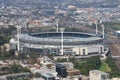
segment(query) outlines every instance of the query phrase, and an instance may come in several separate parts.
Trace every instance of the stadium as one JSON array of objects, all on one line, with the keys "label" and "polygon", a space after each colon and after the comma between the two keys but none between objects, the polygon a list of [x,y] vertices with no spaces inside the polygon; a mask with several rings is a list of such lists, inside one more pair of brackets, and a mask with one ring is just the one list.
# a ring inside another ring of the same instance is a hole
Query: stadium
[{"label": "stadium", "polygon": [[10,40],[11,49],[16,49],[21,50],[21,51],[26,53],[27,51],[28,53],[31,52],[39,53],[41,54],[40,52],[45,50],[49,50],[50,53],[53,53],[57,55],[63,55],[67,54],[72,55],[78,55],[82,56],[87,55],[102,54],[104,51],[104,47],[103,42],[104,38],[102,37],[100,37],[95,34],[86,33],[76,32],[64,32],[60,31],[62,32],[45,32],[33,33],[27,34],[21,33],[23,34],[18,34],[13,38]]}]

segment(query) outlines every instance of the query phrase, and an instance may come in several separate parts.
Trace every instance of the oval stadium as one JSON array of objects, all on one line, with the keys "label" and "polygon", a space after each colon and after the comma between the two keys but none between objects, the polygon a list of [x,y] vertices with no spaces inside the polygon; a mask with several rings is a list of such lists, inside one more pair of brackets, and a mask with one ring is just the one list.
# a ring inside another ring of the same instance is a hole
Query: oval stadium
[{"label": "oval stadium", "polygon": [[[85,55],[100,54],[104,52],[103,39],[102,37],[97,36],[94,34],[87,33],[75,32],[62,32],[64,33],[58,32],[41,32],[39,33],[23,34],[18,34],[15,38],[11,39],[10,44],[11,42],[11,48],[14,48],[15,45],[21,50],[24,52],[35,52],[39,53],[41,50],[46,49],[50,50],[50,53],[61,54],[62,51],[63,55],[65,54],[76,55]],[[18,38],[19,36],[19,40]]]}]

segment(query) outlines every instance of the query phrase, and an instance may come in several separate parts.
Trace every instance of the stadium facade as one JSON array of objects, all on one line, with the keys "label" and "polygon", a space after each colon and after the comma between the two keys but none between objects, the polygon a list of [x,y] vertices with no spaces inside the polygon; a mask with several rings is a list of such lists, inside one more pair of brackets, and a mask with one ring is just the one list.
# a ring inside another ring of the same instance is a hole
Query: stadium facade
[{"label": "stadium facade", "polygon": [[73,55],[78,55],[82,56],[89,55],[100,54],[104,53],[104,46],[103,42],[104,38],[104,34],[103,33],[103,37],[100,37],[95,34],[86,33],[76,32],[64,32],[60,31],[62,32],[44,32],[36,33],[26,34],[20,33],[15,36],[15,37],[10,40],[10,45],[11,49],[15,49],[19,51],[19,50],[23,52],[24,53],[34,52],[35,54],[35,52],[40,53],[42,51],[47,49],[50,50],[50,53],[54,53],[53,52],[57,55],[62,55],[66,54]]}]

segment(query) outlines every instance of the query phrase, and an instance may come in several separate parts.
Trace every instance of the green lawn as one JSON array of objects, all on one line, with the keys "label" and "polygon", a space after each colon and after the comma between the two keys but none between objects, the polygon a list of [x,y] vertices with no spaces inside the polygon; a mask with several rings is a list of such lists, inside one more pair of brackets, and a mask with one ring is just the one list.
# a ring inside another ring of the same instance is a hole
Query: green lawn
[{"label": "green lawn", "polygon": [[109,67],[107,63],[103,62],[102,62],[100,67],[99,70],[105,72],[111,72],[111,68]]}]

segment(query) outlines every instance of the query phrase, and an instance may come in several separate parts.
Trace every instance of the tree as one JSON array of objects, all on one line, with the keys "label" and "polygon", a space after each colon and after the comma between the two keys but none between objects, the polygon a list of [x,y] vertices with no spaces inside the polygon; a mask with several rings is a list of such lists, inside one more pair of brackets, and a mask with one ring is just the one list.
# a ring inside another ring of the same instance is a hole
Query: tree
[{"label": "tree", "polygon": [[99,69],[100,65],[101,65],[101,61],[99,56],[95,56],[91,57],[84,61],[80,61],[74,60],[74,58],[70,60],[73,62],[73,63],[75,67],[76,68],[80,70],[81,72],[81,74],[86,75],[88,75],[90,70]]},{"label": "tree", "polygon": [[49,54],[47,55],[50,59],[54,60],[54,54]]},{"label": "tree", "polygon": [[25,72],[30,72],[30,70],[26,68],[23,68],[22,66],[14,64],[15,65],[11,65],[11,69],[10,69],[12,73],[16,73]]},{"label": "tree", "polygon": [[35,76],[37,78],[41,77],[42,75],[40,73],[36,73]]},{"label": "tree", "polygon": [[15,56],[15,50],[13,49],[9,51],[11,56]]},{"label": "tree", "polygon": [[57,58],[56,62],[62,62],[62,59],[61,58]]},{"label": "tree", "polygon": [[111,57],[107,57],[106,62],[106,64],[107,62],[111,69],[110,76],[111,77],[119,77],[120,75],[120,70],[116,64],[113,58]]}]

